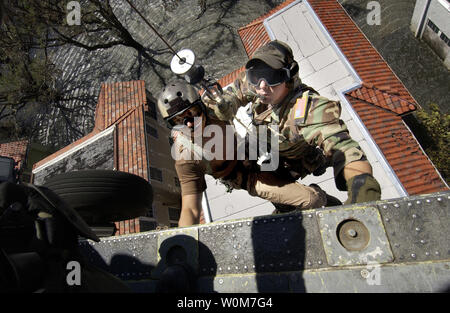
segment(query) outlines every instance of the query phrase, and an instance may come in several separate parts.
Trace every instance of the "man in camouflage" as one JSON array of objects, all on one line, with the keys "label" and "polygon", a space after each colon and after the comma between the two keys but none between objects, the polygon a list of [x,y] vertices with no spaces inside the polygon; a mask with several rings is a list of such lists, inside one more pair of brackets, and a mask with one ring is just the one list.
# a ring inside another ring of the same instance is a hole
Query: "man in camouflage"
[{"label": "man in camouflage", "polygon": [[[205,147],[217,134],[212,138],[206,135],[205,128],[212,125],[223,129],[230,123],[218,119],[213,110],[205,106],[201,100],[197,89],[185,82],[180,81],[166,85],[158,99],[158,109],[172,131],[174,142],[172,146],[172,155],[175,159],[175,167],[180,182],[182,197],[182,204],[179,227],[199,224],[201,211],[202,194],[206,189],[205,174],[209,174],[235,189],[245,189],[251,195],[260,197],[270,201],[276,206],[305,209],[317,208],[327,205],[327,200],[334,199],[317,186],[303,186],[290,177],[285,177],[269,171],[261,171],[255,166],[255,162],[248,159],[239,161],[236,157],[236,147],[232,149],[234,154],[231,158],[226,156],[228,147],[225,143],[221,154],[211,158],[205,158]],[[231,141],[235,143],[235,132],[230,133],[224,130],[220,139],[221,144],[227,142],[226,136],[232,136]]]},{"label": "man in camouflage", "polygon": [[249,111],[254,125],[279,125],[279,136],[278,149],[281,162],[280,170],[296,179],[302,178],[311,173],[319,176],[327,166],[333,166],[336,186],[340,191],[348,191],[348,198],[346,203],[352,203],[379,200],[381,196],[381,190],[379,184],[373,176],[371,167],[358,143],[351,138],[344,122],[340,120],[341,108],[340,103],[321,96],[313,89],[303,84],[298,74],[298,63],[293,59],[292,49],[286,44],[280,41],[272,41],[258,49],[246,65],[246,70],[223,95],[215,98],[205,97],[204,101],[212,108],[220,119],[227,120],[234,118],[239,108],[250,103]]}]

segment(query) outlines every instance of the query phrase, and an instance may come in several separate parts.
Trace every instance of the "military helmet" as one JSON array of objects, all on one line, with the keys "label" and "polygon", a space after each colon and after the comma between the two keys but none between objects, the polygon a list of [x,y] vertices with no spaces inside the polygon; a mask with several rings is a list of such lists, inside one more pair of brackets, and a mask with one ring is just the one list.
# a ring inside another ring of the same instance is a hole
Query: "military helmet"
[{"label": "military helmet", "polygon": [[200,96],[197,90],[194,86],[182,81],[172,83],[168,84],[163,90],[158,99],[158,108],[162,116],[165,120],[169,120],[175,116],[184,112],[193,106],[201,103]]}]

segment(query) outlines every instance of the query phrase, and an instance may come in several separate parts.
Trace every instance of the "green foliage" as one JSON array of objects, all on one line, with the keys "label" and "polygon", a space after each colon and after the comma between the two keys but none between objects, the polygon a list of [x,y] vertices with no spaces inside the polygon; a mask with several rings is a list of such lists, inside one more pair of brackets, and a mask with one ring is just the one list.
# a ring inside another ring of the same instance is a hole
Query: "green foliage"
[{"label": "green foliage", "polygon": [[421,110],[417,112],[417,117],[419,121],[425,129],[427,133],[429,142],[424,147],[425,151],[438,169],[448,184],[450,179],[450,115],[442,113],[436,104],[433,103],[429,105],[430,111]]}]

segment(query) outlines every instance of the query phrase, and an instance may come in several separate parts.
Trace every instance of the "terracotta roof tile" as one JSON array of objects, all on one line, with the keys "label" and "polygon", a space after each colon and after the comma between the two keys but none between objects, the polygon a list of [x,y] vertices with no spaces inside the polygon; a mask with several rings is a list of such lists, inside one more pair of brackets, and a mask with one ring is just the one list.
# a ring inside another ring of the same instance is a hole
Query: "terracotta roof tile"
[{"label": "terracotta roof tile", "polygon": [[[409,194],[420,194],[440,191],[448,189],[440,177],[438,173],[426,155],[425,155],[416,139],[406,127],[400,115],[387,112],[383,107],[374,104],[369,101],[365,101],[359,97],[352,97],[353,92],[346,96],[358,114],[388,162]],[[360,94],[369,94],[369,91],[361,91]],[[370,112],[370,114],[359,114],[363,112]],[[359,92],[354,91],[355,95]]]},{"label": "terracotta roof tile", "polygon": [[361,87],[348,93],[349,95],[355,98],[362,100],[391,111],[398,114],[404,114],[416,109],[415,103],[409,102],[400,97],[396,94],[391,94],[388,88],[380,88],[374,84],[370,83],[363,83]]},{"label": "terracotta roof tile", "polygon": [[14,161],[18,163],[17,168],[20,169],[23,165],[25,161],[27,152],[28,144],[28,140],[24,139],[25,140],[21,140],[10,142],[4,143],[0,143],[0,156],[9,157],[13,159],[14,159]]},{"label": "terracotta roof tile", "polygon": [[378,86],[382,85],[386,85],[396,90],[403,99],[408,102],[414,104],[414,109],[410,108],[408,111],[414,110],[418,105],[401,82],[381,56],[371,44],[370,42],[360,30],[337,1],[309,0],[309,3],[323,24],[354,68],[365,83],[373,83]]}]

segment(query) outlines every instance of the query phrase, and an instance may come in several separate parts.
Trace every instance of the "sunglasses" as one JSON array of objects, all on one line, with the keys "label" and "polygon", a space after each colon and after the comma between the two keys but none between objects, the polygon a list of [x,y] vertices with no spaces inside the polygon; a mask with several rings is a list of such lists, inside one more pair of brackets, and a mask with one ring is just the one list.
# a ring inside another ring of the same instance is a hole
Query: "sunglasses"
[{"label": "sunglasses", "polygon": [[194,118],[196,117],[200,117],[203,113],[203,112],[201,108],[198,104],[191,107],[187,110],[178,115],[175,116],[169,120],[168,121],[172,126],[181,125],[187,125],[188,122],[193,123],[194,123]]},{"label": "sunglasses", "polygon": [[280,84],[289,80],[290,76],[289,70],[285,68],[278,69],[274,69],[267,67],[262,68],[251,68],[246,71],[247,78],[249,83],[254,86],[259,86],[262,80],[264,80],[268,86],[276,86]]}]

